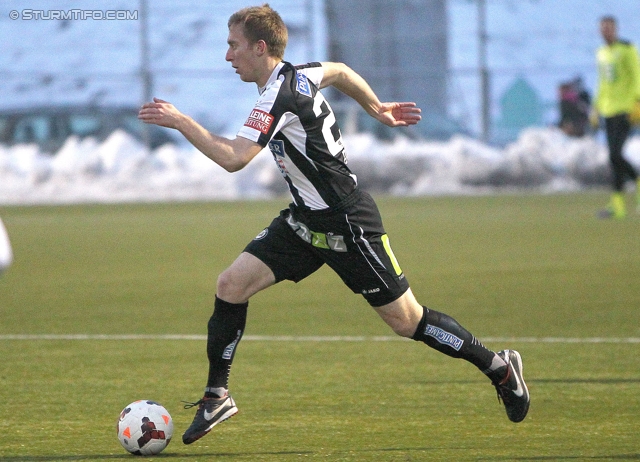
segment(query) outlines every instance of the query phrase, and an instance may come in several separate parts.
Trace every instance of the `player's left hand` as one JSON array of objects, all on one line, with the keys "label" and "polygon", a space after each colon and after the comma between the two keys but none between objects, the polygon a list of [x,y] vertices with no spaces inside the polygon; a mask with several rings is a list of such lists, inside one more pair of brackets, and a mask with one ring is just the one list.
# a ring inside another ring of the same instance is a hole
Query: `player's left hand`
[{"label": "player's left hand", "polygon": [[416,106],[416,103],[412,102],[390,102],[386,103],[381,103],[381,105],[375,118],[382,123],[391,127],[415,125],[421,120],[421,109]]}]

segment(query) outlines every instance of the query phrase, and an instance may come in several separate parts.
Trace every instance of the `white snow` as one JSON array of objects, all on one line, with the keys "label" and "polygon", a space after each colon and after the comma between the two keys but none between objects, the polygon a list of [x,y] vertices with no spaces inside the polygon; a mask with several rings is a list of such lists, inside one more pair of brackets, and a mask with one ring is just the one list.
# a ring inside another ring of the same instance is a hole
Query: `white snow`
[{"label": "white snow", "polygon": [[[187,145],[166,145],[148,153],[141,144],[124,132],[116,131],[101,144],[92,139],[79,140],[72,136],[54,156],[41,153],[35,145],[0,146],[0,205],[28,204],[103,203],[149,201],[221,200],[263,198],[286,194],[286,186],[268,151],[262,152],[244,169],[234,174],[226,172],[195,149]],[[349,165],[356,174],[362,187],[371,191],[401,195],[470,194],[507,190],[524,190],[544,192],[575,190],[608,185],[609,168],[606,148],[600,139],[594,137],[570,138],[555,128],[532,128],[524,131],[516,142],[503,148],[491,147],[471,138],[453,137],[449,142],[433,142],[399,139],[393,142],[380,141],[367,134],[345,136]],[[635,135],[626,144],[626,156],[635,165],[640,167],[640,136]]]}]

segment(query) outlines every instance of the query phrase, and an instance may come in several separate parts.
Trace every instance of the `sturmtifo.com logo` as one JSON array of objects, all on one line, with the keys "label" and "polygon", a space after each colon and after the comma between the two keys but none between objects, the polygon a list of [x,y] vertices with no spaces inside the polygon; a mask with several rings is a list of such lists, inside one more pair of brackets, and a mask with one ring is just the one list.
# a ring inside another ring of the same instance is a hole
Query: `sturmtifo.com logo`
[{"label": "sturmtifo.com logo", "polygon": [[138,20],[138,10],[89,10],[81,9],[59,10],[44,10],[24,9],[20,11],[16,10],[10,11],[9,15],[10,19],[15,20],[21,19],[24,20]]}]

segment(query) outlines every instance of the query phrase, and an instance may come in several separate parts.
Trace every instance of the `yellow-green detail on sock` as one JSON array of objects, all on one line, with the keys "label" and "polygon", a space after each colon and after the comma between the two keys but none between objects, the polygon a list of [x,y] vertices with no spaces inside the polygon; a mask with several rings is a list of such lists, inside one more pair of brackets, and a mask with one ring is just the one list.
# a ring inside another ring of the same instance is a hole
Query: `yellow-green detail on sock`
[{"label": "yellow-green detail on sock", "polygon": [[614,218],[618,219],[622,219],[626,217],[626,208],[624,196],[622,192],[616,192],[611,195],[610,207]]}]

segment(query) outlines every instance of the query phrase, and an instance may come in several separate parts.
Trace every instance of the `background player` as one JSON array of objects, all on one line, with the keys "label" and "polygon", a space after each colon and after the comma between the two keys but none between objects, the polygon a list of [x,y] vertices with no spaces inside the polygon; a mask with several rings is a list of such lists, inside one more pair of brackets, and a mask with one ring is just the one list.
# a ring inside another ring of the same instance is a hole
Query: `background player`
[{"label": "background player", "polygon": [[610,162],[613,173],[613,192],[608,207],[599,214],[603,218],[625,218],[627,213],[624,195],[625,182],[630,179],[636,183],[637,206],[640,206],[640,184],[637,171],[623,156],[623,147],[631,129],[630,114],[636,104],[640,104],[640,66],[637,48],[632,44],[618,38],[616,18],[605,15],[600,22],[600,31],[605,43],[597,50],[598,80],[598,87],[595,100],[595,111],[592,117],[595,126],[600,115],[604,118]]}]

